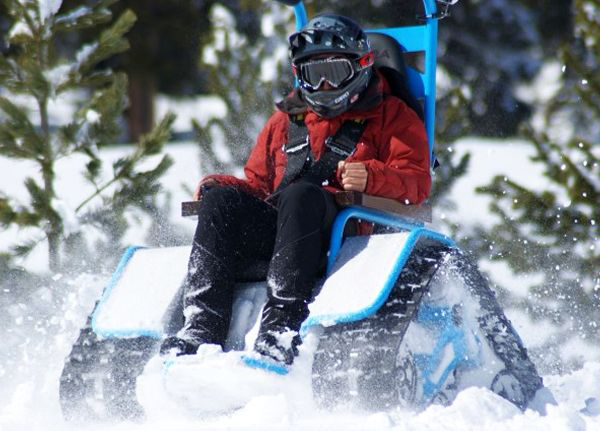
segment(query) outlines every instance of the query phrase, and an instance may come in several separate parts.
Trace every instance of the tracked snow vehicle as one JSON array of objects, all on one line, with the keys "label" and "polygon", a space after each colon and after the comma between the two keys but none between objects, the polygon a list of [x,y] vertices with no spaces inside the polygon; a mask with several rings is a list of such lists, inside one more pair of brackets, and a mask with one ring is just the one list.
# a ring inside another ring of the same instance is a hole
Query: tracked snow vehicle
[{"label": "tracked snow vehicle", "polygon": [[[471,386],[485,386],[522,409],[537,406],[544,386],[519,337],[499,306],[487,282],[467,256],[459,250],[451,239],[425,227],[431,220],[431,209],[426,206],[416,207],[354,192],[340,192],[336,199],[345,208],[339,213],[333,228],[327,273],[320,284],[308,318],[302,326],[302,334],[316,334],[319,340],[312,365],[312,383],[315,399],[326,408],[339,403],[377,410],[401,406],[420,409],[434,403],[450,404],[461,389]],[[151,249],[131,247],[126,252],[66,360],[60,383],[60,400],[66,418],[140,417],[144,412],[136,397],[136,380],[151,357],[156,355],[161,339],[182,327],[181,286],[186,273],[190,247]],[[369,37],[375,51],[376,63],[399,97],[403,98],[425,121],[433,161],[437,24],[451,2],[440,2],[443,10],[437,11],[435,0],[423,0],[425,13],[419,26],[371,30]],[[241,350],[251,343],[248,333],[255,323],[266,298],[266,265],[254,262],[237,274],[238,285],[226,349]],[[376,225],[375,234],[368,236],[348,236],[346,227],[354,219]],[[405,65],[403,57],[416,52],[424,53],[424,71]],[[295,8],[298,29],[307,22],[306,13],[300,0],[281,1]],[[183,215],[194,215],[196,203],[183,203]]]}]

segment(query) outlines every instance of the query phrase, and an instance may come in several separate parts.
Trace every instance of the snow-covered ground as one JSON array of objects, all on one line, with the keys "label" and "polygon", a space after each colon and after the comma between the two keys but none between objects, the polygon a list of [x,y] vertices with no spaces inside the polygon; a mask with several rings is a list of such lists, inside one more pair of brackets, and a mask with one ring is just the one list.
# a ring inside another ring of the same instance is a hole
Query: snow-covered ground
[{"label": "snow-covered ground", "polygon": [[[252,398],[245,407],[231,414],[214,417],[190,416],[165,403],[151,390],[144,392],[145,404],[155,406],[146,421],[139,423],[85,424],[76,425],[63,422],[58,402],[58,382],[63,362],[81,326],[107,280],[105,276],[76,278],[65,274],[71,281],[71,289],[58,307],[51,309],[55,295],[61,295],[66,292],[52,292],[48,287],[40,286],[34,298],[49,309],[44,315],[48,321],[37,322],[37,315],[20,313],[26,304],[14,304],[0,327],[0,339],[5,340],[0,356],[0,431],[32,430],[83,431],[108,430],[278,430],[486,430],[495,431],[518,430],[600,430],[600,405],[592,399],[600,399],[600,361],[590,359],[583,369],[565,376],[544,375],[545,382],[558,400],[558,406],[550,406],[545,417],[531,411],[522,413],[511,404],[484,389],[469,389],[460,394],[451,407],[433,406],[419,413],[401,411],[371,414],[352,411],[321,412],[313,405],[305,382],[291,376],[290,382],[282,384],[282,390]],[[455,144],[454,151],[472,151],[471,169],[452,191],[458,207],[443,216],[465,223],[483,222],[489,216],[486,198],[476,195],[473,190],[477,186],[486,184],[493,175],[502,173],[534,185],[544,186],[544,180],[538,167],[529,162],[530,147],[514,141],[484,141],[477,139],[468,139]],[[193,187],[199,175],[196,150],[193,144],[168,145],[167,151],[175,158],[176,164],[164,180],[164,188],[172,194],[173,218],[178,218],[178,202],[189,198],[182,185]],[[1,191],[24,198],[19,179],[33,168],[0,157]],[[68,190],[67,198],[77,202],[83,186],[78,180],[79,168],[74,161],[61,166],[59,190]],[[551,328],[529,322],[524,316],[509,314],[527,345],[538,344]],[[132,243],[143,243],[145,224],[129,232],[127,240]],[[25,340],[14,340],[14,329],[22,325],[31,325],[31,336]],[[41,251],[27,263],[32,268],[43,268],[45,254]],[[509,282],[510,273],[501,267],[490,267],[496,276]],[[5,232],[0,235],[0,248],[4,248],[16,233]],[[106,159],[116,158],[124,150],[117,148],[104,152]],[[193,221],[180,219],[179,226],[192,233]],[[224,369],[215,378],[230,378],[228,370]],[[513,283],[515,290],[521,284]]]}]

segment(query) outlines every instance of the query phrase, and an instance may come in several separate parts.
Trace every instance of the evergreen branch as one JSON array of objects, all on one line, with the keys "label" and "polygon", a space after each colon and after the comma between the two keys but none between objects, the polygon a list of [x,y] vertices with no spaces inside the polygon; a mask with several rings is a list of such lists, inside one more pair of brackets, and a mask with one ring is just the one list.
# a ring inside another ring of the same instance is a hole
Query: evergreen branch
[{"label": "evergreen branch", "polygon": [[70,31],[81,30],[99,25],[108,22],[112,17],[111,11],[103,5],[92,8],[88,6],[81,6],[65,14],[57,15],[53,23],[52,31],[56,33],[66,32]]},{"label": "evergreen branch", "polygon": [[127,82],[127,76],[123,73],[119,73],[111,76],[111,84],[109,87],[97,92],[89,104],[83,107],[78,114],[80,121],[84,121],[90,108],[99,114],[99,120],[88,128],[85,134],[80,130],[76,137],[80,147],[86,148],[94,143],[99,149],[105,145],[113,144],[120,132],[118,120],[126,106]]},{"label": "evergreen branch", "polygon": [[41,235],[40,237],[26,241],[20,244],[16,245],[11,248],[11,255],[18,257],[24,257],[30,254],[33,249],[39,244],[47,239]]},{"label": "evergreen branch", "polygon": [[27,114],[21,109],[6,98],[0,95],[0,109],[9,117],[4,123],[0,123],[0,150],[5,156],[16,158],[27,158],[36,159],[43,152],[44,143],[29,120]]},{"label": "evergreen branch", "polygon": [[44,219],[52,223],[60,223],[60,217],[51,206],[50,199],[45,190],[40,187],[33,178],[29,177],[25,179],[25,186],[29,193],[31,198],[31,205],[37,215],[38,214]]},{"label": "evergreen branch", "polygon": [[34,212],[29,211],[24,207],[15,207],[11,205],[7,197],[0,197],[0,225],[8,227],[13,223],[21,227],[31,227],[38,226],[41,219],[40,215]]},{"label": "evergreen branch", "polygon": [[140,172],[127,179],[120,189],[115,192],[111,200],[111,205],[116,208],[121,209],[132,203],[144,210],[149,209],[142,197],[152,197],[160,191],[161,185],[156,181],[172,166],[173,161],[169,156],[165,155],[154,169],[148,171]]},{"label": "evergreen branch", "polygon": [[[132,27],[136,20],[135,14],[131,10],[126,10],[113,25],[102,33],[98,41],[83,46],[75,55],[75,60],[71,65],[67,65],[68,69],[68,78],[63,80],[54,91],[58,93],[76,85],[88,84],[92,79],[96,81],[96,86],[106,81],[106,74],[98,73],[88,76],[97,64],[129,48],[129,42],[122,36]],[[109,14],[106,18],[111,18]]]},{"label": "evergreen branch", "polygon": [[129,47],[129,42],[123,37],[131,28],[137,19],[136,15],[130,10],[126,10],[109,29],[102,32],[97,44],[97,49],[90,54],[87,60],[83,62],[80,68],[80,73],[85,73],[98,63],[116,54],[126,51]]},{"label": "evergreen branch", "polygon": [[[162,149],[163,143],[169,139],[170,135],[170,129],[175,119],[175,115],[169,112],[161,121],[158,126],[153,129],[151,133],[142,137],[135,151],[132,155],[117,160],[113,165],[113,178],[100,187],[97,188],[95,192],[83,201],[74,211],[78,212],[92,200],[114,184],[124,179],[131,178],[133,169],[136,163],[149,156],[157,154]],[[165,168],[166,164],[171,159],[165,156],[154,170],[143,173],[153,179],[152,173],[155,170],[160,170]]]},{"label": "evergreen branch", "polygon": [[17,214],[12,207],[8,199],[4,197],[0,197],[0,225],[7,227],[15,221]]},{"label": "evergreen branch", "polygon": [[80,79],[79,84],[86,87],[93,88],[99,88],[104,87],[112,83],[115,75],[109,68],[104,70],[94,70],[87,73],[83,75]]},{"label": "evergreen branch", "polygon": [[15,71],[13,62],[7,58],[0,52],[0,84],[6,88],[10,89],[12,88],[12,84],[17,76]]},{"label": "evergreen branch", "polygon": [[587,99],[589,107],[596,111],[596,115],[600,115],[600,107],[596,101],[591,96],[600,94],[600,80],[596,77],[598,76],[597,71],[591,70],[583,64],[581,60],[574,55],[569,49],[565,49],[563,55],[566,61],[575,71],[580,79],[585,79],[587,83],[585,88],[577,87],[578,94]]},{"label": "evergreen branch", "polygon": [[139,150],[142,154],[139,156],[143,157],[158,154],[162,149],[163,145],[170,137],[172,124],[174,123],[176,116],[172,112],[168,112],[159,123],[149,134],[142,136]]}]

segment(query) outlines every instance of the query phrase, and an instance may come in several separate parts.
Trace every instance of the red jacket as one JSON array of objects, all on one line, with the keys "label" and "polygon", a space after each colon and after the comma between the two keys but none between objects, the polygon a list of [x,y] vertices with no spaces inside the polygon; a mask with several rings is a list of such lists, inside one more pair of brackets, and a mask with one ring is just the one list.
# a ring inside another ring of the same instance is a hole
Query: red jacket
[{"label": "red jacket", "polygon": [[[352,110],[332,119],[323,118],[308,109],[301,99],[299,91],[295,91],[278,105],[279,111],[272,115],[261,132],[245,166],[245,180],[225,175],[211,175],[202,181],[213,180],[221,184],[234,185],[241,187],[262,198],[266,198],[277,188],[283,177],[287,162],[283,147],[287,141],[289,114],[305,113],[305,123],[308,129],[311,149],[315,160],[319,159],[324,151],[326,138],[334,135],[345,119],[363,119],[369,121],[354,152],[346,161],[364,163],[369,173],[365,193],[395,199],[404,203],[419,204],[428,197],[431,185],[429,153],[425,128],[418,116],[400,99],[391,95],[388,84],[380,74],[376,73],[372,81]],[[343,190],[339,170],[336,177],[325,188],[331,191]]]}]

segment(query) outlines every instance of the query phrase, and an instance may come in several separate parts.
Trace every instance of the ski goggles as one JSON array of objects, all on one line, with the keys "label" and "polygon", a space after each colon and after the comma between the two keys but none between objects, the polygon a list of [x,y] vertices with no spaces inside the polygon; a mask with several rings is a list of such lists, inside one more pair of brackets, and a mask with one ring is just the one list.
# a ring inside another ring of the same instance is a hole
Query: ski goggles
[{"label": "ski goggles", "polygon": [[294,72],[301,85],[308,89],[317,90],[325,81],[334,88],[338,89],[345,83],[352,79],[357,72],[364,68],[372,65],[374,58],[372,53],[370,53],[355,62],[347,58],[330,58],[311,60],[303,62],[297,65],[293,65]]}]

